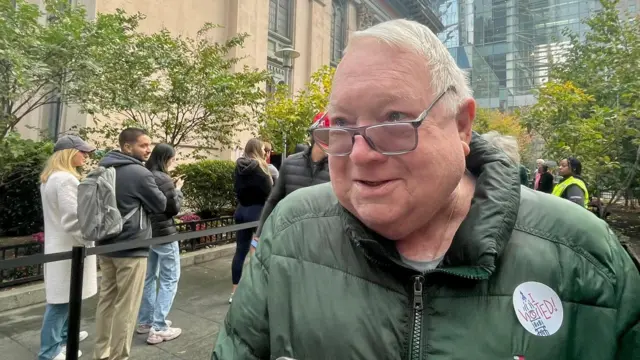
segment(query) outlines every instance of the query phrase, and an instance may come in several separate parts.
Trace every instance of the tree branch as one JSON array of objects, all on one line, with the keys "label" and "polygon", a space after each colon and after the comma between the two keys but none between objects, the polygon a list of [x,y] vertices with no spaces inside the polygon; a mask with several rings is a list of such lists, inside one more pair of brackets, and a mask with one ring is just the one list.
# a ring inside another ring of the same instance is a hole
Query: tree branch
[{"label": "tree branch", "polygon": [[617,189],[614,195],[604,209],[603,213],[606,213],[610,206],[617,201],[621,193],[621,190],[626,189],[629,187],[635,178],[635,176],[638,166],[640,163],[640,146],[639,144],[636,154],[635,160],[633,165],[626,179],[621,188]]},{"label": "tree branch", "polygon": [[[31,94],[27,96],[27,95],[22,94],[21,93],[20,98],[25,97],[27,98],[16,108],[15,109],[13,113],[17,114],[23,106],[28,105],[34,97],[36,97],[39,92],[48,84],[44,83],[41,83],[35,90],[31,91]],[[56,91],[55,87],[54,89],[50,90],[43,95],[40,99],[41,99],[46,95],[51,93],[52,92]],[[27,93],[26,91],[25,94]]]},{"label": "tree branch", "polygon": [[57,103],[57,100],[55,101],[48,100],[43,102],[43,98],[47,97],[52,98],[51,94],[56,91],[55,90],[51,90],[43,95],[32,105],[26,110],[23,113],[23,114],[18,117],[16,117],[16,119],[12,126],[14,126],[20,121],[27,115],[34,110],[39,107],[44,105]]}]

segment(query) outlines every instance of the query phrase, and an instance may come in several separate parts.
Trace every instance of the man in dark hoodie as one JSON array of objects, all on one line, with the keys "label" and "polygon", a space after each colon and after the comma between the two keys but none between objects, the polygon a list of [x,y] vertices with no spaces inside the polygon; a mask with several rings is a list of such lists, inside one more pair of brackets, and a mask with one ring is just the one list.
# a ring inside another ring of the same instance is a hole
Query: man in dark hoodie
[{"label": "man in dark hoodie", "polygon": [[[138,248],[99,256],[99,263],[102,273],[99,298],[96,315],[96,342],[93,359],[99,360],[106,359],[129,360],[132,338],[136,324],[137,314],[141,301],[147,264],[148,248]],[[148,213],[163,213],[166,206],[166,196],[158,189],[153,174],[142,164],[151,155],[151,139],[143,129],[127,128],[119,136],[120,151],[112,151],[103,158],[99,165],[105,167],[116,167],[116,197],[118,208],[121,214],[126,214],[135,209],[139,209],[133,216],[124,222],[122,232],[117,236],[103,243],[112,243],[152,238],[152,230]]]}]

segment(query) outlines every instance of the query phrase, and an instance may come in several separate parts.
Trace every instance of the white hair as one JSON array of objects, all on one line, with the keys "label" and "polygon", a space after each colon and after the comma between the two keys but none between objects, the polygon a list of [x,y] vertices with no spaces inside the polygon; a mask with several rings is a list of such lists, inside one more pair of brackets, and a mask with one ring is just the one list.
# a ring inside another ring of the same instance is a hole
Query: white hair
[{"label": "white hair", "polygon": [[380,23],[364,30],[354,32],[351,36],[347,47],[344,52],[345,54],[352,42],[365,38],[374,38],[390,45],[400,47],[412,51],[425,58],[425,65],[429,70],[431,77],[431,89],[436,96],[451,87],[455,87],[455,93],[451,92],[441,100],[450,112],[457,112],[459,104],[464,100],[472,97],[472,91],[470,87],[467,74],[459,68],[446,47],[428,27],[417,22],[403,19],[397,19]]},{"label": "white hair", "polygon": [[521,164],[520,163],[520,158],[517,140],[514,136],[501,135],[498,131],[491,131],[482,135],[483,138],[496,147],[504,151],[507,156],[517,165]]},{"label": "white hair", "polygon": [[537,165],[543,165],[545,164],[545,160],[543,159],[537,159],[536,162]]}]

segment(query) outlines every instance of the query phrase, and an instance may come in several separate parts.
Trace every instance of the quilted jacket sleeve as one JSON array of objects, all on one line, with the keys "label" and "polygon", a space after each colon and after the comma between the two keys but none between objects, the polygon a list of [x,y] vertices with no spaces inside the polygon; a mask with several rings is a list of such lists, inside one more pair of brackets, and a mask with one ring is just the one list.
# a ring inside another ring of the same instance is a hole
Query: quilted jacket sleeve
[{"label": "quilted jacket sleeve", "polygon": [[274,223],[274,219],[270,218],[264,225],[262,238],[255,254],[251,257],[249,266],[243,272],[242,277],[235,294],[231,305],[219,334],[212,356],[212,360],[261,359],[269,359],[270,349],[268,302],[269,269]]},{"label": "quilted jacket sleeve", "polygon": [[181,202],[181,198],[179,192],[176,188],[174,182],[168,174],[158,171],[154,171],[153,174],[157,185],[160,191],[165,195],[166,199],[166,205],[164,213],[169,218],[177,215],[180,211]]},{"label": "quilted jacket sleeve", "polygon": [[621,333],[618,344],[617,360],[636,359],[640,359],[640,259],[635,258],[634,254],[627,254],[624,250],[620,249],[621,270],[618,276],[618,282],[620,286],[619,305],[618,312],[619,333]]}]

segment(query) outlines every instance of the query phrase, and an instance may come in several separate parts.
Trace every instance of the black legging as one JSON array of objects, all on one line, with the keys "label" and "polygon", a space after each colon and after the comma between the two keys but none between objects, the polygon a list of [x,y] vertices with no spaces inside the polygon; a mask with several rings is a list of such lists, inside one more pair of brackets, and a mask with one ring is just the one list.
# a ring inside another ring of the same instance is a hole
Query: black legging
[{"label": "black legging", "polygon": [[[253,234],[256,230],[256,228],[249,228],[251,229],[238,230],[236,238],[236,251],[232,263],[232,281],[234,285],[238,284],[241,278],[243,265],[250,248]],[[238,224],[255,221],[259,220],[263,206],[264,205],[259,205],[243,206],[239,205],[234,216],[236,225]]]}]

